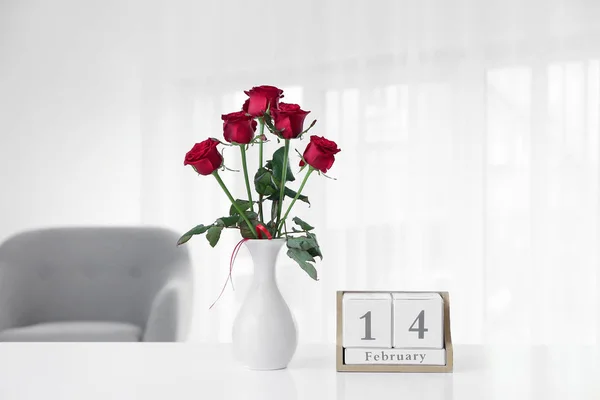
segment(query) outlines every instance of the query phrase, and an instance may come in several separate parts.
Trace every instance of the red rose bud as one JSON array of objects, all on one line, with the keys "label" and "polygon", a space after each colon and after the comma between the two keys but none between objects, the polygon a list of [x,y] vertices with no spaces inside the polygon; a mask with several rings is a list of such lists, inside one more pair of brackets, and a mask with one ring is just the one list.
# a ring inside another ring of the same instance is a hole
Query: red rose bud
[{"label": "red rose bud", "polygon": [[[325,173],[331,168],[335,160],[334,155],[341,151],[338,147],[336,143],[325,138],[312,135],[310,138],[310,142],[306,148],[303,155],[304,160],[311,166]],[[304,166],[306,164],[301,159],[300,166]]]},{"label": "red rose bud", "polygon": [[273,86],[264,85],[262,86],[254,87],[250,90],[244,92],[249,96],[247,108],[243,110],[255,117],[260,115],[267,110],[268,106],[271,110],[279,107],[279,99],[283,97],[283,91]]},{"label": "red rose bud", "polygon": [[281,136],[285,139],[293,139],[298,137],[303,131],[303,125],[305,118],[310,111],[305,111],[301,110],[300,106],[296,104],[280,103],[278,109],[274,109],[272,113],[275,124],[275,128],[281,132]]},{"label": "red rose bud", "polygon": [[222,115],[224,136],[225,140],[230,143],[247,144],[251,142],[254,137],[254,134],[256,129],[257,123],[252,117],[247,115],[242,111],[231,113],[230,114]]},{"label": "red rose bud", "polygon": [[190,151],[186,154],[185,158],[184,165],[191,165],[200,175],[210,175],[222,165],[223,159],[217,148],[219,141],[212,138],[210,138],[200,143],[196,143]]}]

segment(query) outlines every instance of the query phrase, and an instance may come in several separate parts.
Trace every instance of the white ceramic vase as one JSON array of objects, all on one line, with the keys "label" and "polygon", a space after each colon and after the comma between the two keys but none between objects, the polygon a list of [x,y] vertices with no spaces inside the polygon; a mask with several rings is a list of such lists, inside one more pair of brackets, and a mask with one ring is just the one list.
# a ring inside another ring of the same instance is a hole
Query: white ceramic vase
[{"label": "white ceramic vase", "polygon": [[276,276],[276,259],[285,239],[274,239],[272,240],[249,240],[244,243],[249,250],[254,264],[254,272],[252,284],[234,322],[233,329],[233,345],[235,357],[251,370],[273,370],[286,368],[294,354],[297,346],[297,330],[294,318],[277,285]]}]

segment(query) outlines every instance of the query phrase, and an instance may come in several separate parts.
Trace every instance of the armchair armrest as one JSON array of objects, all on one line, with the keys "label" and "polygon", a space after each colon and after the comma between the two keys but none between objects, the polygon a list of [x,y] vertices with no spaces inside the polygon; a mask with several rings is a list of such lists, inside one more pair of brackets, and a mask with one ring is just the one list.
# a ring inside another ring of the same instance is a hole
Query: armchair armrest
[{"label": "armchair armrest", "polygon": [[20,324],[18,323],[22,313],[23,303],[16,298],[15,294],[15,286],[8,275],[7,271],[9,266],[4,262],[0,262],[0,332],[7,329],[16,327]]},{"label": "armchair armrest", "polygon": [[153,301],[142,339],[143,342],[176,342],[185,340],[188,334],[191,305],[191,285],[182,279],[176,279],[167,283],[158,293]]}]

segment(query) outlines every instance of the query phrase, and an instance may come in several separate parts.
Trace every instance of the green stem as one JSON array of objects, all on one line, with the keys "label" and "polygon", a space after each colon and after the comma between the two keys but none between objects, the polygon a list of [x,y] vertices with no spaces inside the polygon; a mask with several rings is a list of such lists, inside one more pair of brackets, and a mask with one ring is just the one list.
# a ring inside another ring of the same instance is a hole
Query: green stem
[{"label": "green stem", "polygon": [[246,215],[239,207],[235,201],[231,194],[227,188],[216,170],[213,173],[213,175],[229,199],[233,206],[244,220],[247,224],[254,237],[258,238],[257,234],[254,227]]},{"label": "green stem", "polygon": [[[263,168],[263,143],[264,125],[264,120],[263,118],[259,118],[260,127],[259,134],[259,140],[260,138],[259,147],[259,168]],[[264,224],[263,209],[263,195],[259,193],[259,205],[258,203],[259,210],[259,214],[260,222]]]},{"label": "green stem", "polygon": [[288,160],[290,141],[289,139],[285,139],[284,154],[282,174],[280,185],[280,192],[278,208],[278,213],[277,222],[275,226],[278,227],[277,231],[279,230],[279,226],[281,219],[281,212],[283,207],[283,203],[285,192],[285,188],[287,176]]},{"label": "green stem", "polygon": [[259,147],[259,166],[262,167],[263,163],[263,143],[264,127],[265,123],[263,118],[259,118],[259,140],[260,138]]},{"label": "green stem", "polygon": [[299,197],[309,177],[314,170],[314,168],[309,166],[309,169],[304,178],[296,194],[288,208],[285,213],[278,228],[277,232],[279,232],[283,226],[286,219],[295,203]]},{"label": "green stem", "polygon": [[249,202],[250,200],[251,207],[251,211],[253,211],[254,213],[253,203],[250,184],[249,181],[247,164],[246,157],[246,149],[244,144],[243,144],[239,146],[240,148],[243,167],[243,169],[245,181],[247,192]]}]

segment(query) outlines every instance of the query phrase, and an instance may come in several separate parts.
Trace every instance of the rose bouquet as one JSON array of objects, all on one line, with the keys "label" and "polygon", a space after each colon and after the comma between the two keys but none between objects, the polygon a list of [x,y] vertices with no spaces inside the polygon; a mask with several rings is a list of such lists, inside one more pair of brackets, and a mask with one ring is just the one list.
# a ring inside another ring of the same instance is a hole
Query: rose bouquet
[{"label": "rose bouquet", "polygon": [[[210,225],[199,224],[186,233],[178,240],[178,245],[185,243],[194,236],[204,234],[212,248],[217,244],[224,229],[236,229],[244,239],[269,239],[284,238],[287,246],[287,255],[292,259],[312,278],[317,280],[316,257],[323,258],[313,226],[297,217],[292,218],[293,226],[289,226],[288,218],[297,200],[308,203],[308,198],[301,193],[313,172],[323,176],[332,166],[339,149],[336,143],[325,138],[313,135],[302,154],[298,150],[300,172],[304,172],[304,176],[297,191],[287,186],[295,180],[290,163],[292,143],[297,142],[315,125],[316,119],[305,130],[304,121],[309,112],[302,110],[299,105],[280,102],[284,91],[272,86],[259,86],[245,92],[248,96],[240,111],[222,115],[224,143],[214,137],[195,144],[185,157],[184,165],[190,165],[200,175],[212,175],[231,203],[228,215],[217,219]],[[239,148],[246,189],[246,198],[235,198],[228,189],[219,175],[219,171],[226,170],[223,154],[219,150],[219,145]],[[251,186],[246,154],[249,149],[258,149],[259,164]],[[270,139],[265,134],[265,126],[277,143],[284,142],[267,161],[263,157],[263,144]]]}]

